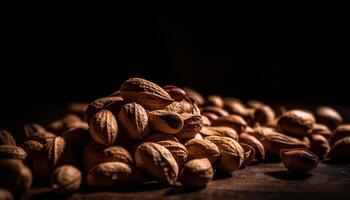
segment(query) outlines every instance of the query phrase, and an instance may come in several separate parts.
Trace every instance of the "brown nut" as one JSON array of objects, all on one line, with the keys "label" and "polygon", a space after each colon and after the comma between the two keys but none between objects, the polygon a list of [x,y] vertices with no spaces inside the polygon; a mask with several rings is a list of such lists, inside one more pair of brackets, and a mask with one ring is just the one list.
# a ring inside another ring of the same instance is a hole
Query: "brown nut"
[{"label": "brown nut", "polygon": [[79,169],[71,165],[64,165],[57,168],[56,168],[51,176],[51,188],[52,188],[54,192],[62,194],[69,194],[79,189],[82,181],[82,174]]},{"label": "brown nut", "polygon": [[170,97],[176,101],[180,101],[184,99],[186,96],[186,92],[182,89],[176,86],[172,85],[167,85],[162,88],[170,95]]},{"label": "brown nut", "polygon": [[87,183],[90,187],[97,188],[104,188],[113,186],[117,185],[121,185],[127,183],[128,178],[132,173],[132,168],[128,165],[124,163],[118,162],[105,162],[100,164],[99,164],[91,169],[89,171],[87,177]]},{"label": "brown nut", "polygon": [[265,149],[265,153],[271,158],[280,156],[280,152],[282,149],[301,148],[306,148],[307,145],[302,141],[296,138],[292,137],[276,132],[265,132],[265,134],[260,140],[260,141],[263,145]]},{"label": "brown nut", "polygon": [[202,112],[208,112],[216,114],[219,117],[226,116],[230,114],[227,111],[220,107],[210,106],[204,106],[206,107],[201,107],[200,110]]},{"label": "brown nut", "polygon": [[255,157],[255,149],[251,146],[247,144],[243,143],[240,143],[240,144],[244,151],[244,162],[243,160],[242,166],[246,166],[250,164],[253,160]]},{"label": "brown nut", "polygon": [[184,121],[180,115],[176,113],[171,111],[159,110],[156,110],[148,112],[148,116],[150,121],[151,126],[154,130],[170,134],[176,134],[181,131],[184,125]]},{"label": "brown nut", "polygon": [[262,102],[258,100],[249,100],[249,102],[248,100],[246,104],[247,106],[247,107],[256,109],[262,107],[266,105]]},{"label": "brown nut", "polygon": [[212,142],[208,140],[204,139],[192,139],[185,143],[185,145],[189,153],[189,158],[191,159],[195,159],[206,158],[211,162],[209,163],[214,163],[216,160],[220,155],[220,151],[218,147]]},{"label": "brown nut", "polygon": [[25,124],[24,127],[24,134],[25,134],[27,138],[29,138],[39,133],[42,133],[46,132],[45,128],[39,124],[37,123],[28,123],[30,124]]},{"label": "brown nut", "polygon": [[82,119],[84,119],[85,113],[86,110],[89,104],[85,102],[75,102],[68,104],[65,109],[66,109],[67,113],[71,113],[76,115],[80,117]]},{"label": "brown nut", "polygon": [[310,144],[311,151],[315,154],[321,159],[329,152],[330,148],[329,142],[327,140],[323,135],[317,134],[313,134],[309,136]]},{"label": "brown nut", "polygon": [[67,164],[73,163],[74,161],[73,155],[72,148],[62,137],[56,137],[55,139],[51,140],[47,143],[44,146],[34,158],[33,164],[33,168],[35,176],[38,180],[46,182],[50,176],[51,172],[56,168],[62,165]]},{"label": "brown nut", "polygon": [[69,143],[70,146],[74,147],[73,150],[74,155],[79,156],[83,153],[85,146],[86,146],[93,141],[92,140],[88,129],[84,128],[72,128],[62,134],[64,135],[62,136],[67,143]]},{"label": "brown nut", "polygon": [[223,99],[220,96],[216,95],[211,95],[207,97],[205,103],[205,105],[209,106],[213,106],[222,108],[224,105]]},{"label": "brown nut", "polygon": [[166,141],[161,141],[157,142],[157,143],[166,148],[170,151],[177,163],[179,167],[183,166],[183,165],[186,161],[188,157],[188,152],[185,146],[182,144],[181,143],[170,140],[164,140]]},{"label": "brown nut", "polygon": [[229,137],[237,141],[238,140],[238,136],[237,132],[233,129],[229,127],[222,126],[219,126],[215,127],[203,127],[200,132],[204,137],[211,136],[218,136]]},{"label": "brown nut", "polygon": [[56,134],[56,135],[60,135],[71,128],[73,128],[83,126],[87,126],[80,118],[79,116],[72,114],[68,114],[61,119],[53,122],[51,123],[47,126],[47,130]]},{"label": "brown nut", "polygon": [[90,122],[91,118],[98,112],[104,109],[110,110],[113,114],[117,116],[120,110],[123,106],[125,103],[125,102],[122,97],[117,96],[115,97],[107,97],[98,99],[89,104],[86,110],[85,115],[85,120],[86,122]]},{"label": "brown nut", "polygon": [[135,103],[129,103],[124,105],[121,110],[120,110],[118,119],[123,129],[128,137],[133,140],[140,140],[147,136],[149,132],[149,119],[146,110],[140,105],[134,102]]},{"label": "brown nut", "polygon": [[318,165],[319,161],[318,157],[310,151],[306,149],[285,149],[280,151],[280,157],[285,167],[290,171],[296,173],[306,173],[310,171],[316,167]]},{"label": "brown nut", "polygon": [[96,143],[107,145],[114,143],[118,133],[118,125],[116,120],[114,116],[110,111],[106,110],[102,110],[97,113],[91,118],[90,123],[89,131],[92,138]]},{"label": "brown nut", "polygon": [[245,144],[247,144],[251,146],[255,149],[255,154],[257,159],[260,160],[264,160],[265,158],[265,149],[263,145],[258,139],[253,136],[246,133],[241,133],[239,137],[239,142]]},{"label": "brown nut", "polygon": [[298,110],[292,110],[283,114],[278,120],[277,124],[280,129],[284,132],[292,135],[299,136],[306,136],[315,124],[315,120],[314,116],[310,113],[304,111]]},{"label": "brown nut", "polygon": [[20,147],[12,145],[1,145],[0,148],[0,159],[7,159],[5,158],[12,159],[17,159],[22,160],[22,161],[26,159],[27,155],[27,153]]},{"label": "brown nut", "polygon": [[201,115],[203,123],[203,127],[210,127],[211,126],[211,122],[209,118],[203,115]]},{"label": "brown nut", "polygon": [[194,99],[197,104],[198,105],[200,106],[204,104],[205,101],[202,95],[198,92],[190,88],[186,87],[183,88],[183,89],[190,98]]},{"label": "brown nut", "polygon": [[123,83],[120,88],[120,95],[127,101],[132,102],[136,102],[141,105],[146,109],[152,110],[163,109],[174,101],[166,91],[162,88],[156,84],[147,80],[140,78],[130,78]]},{"label": "brown nut", "polygon": [[310,129],[310,134],[308,135],[316,134],[324,136],[327,140],[328,139],[330,138],[332,133],[327,126],[326,126],[322,124],[315,124],[311,130]]},{"label": "brown nut", "polygon": [[15,159],[4,159],[0,160],[0,187],[4,188],[12,192],[13,193],[21,193],[26,192],[30,189],[32,182],[32,174],[28,167],[25,166],[22,162],[22,161]]},{"label": "brown nut", "polygon": [[16,142],[11,133],[5,130],[0,130],[0,146],[3,145],[14,145],[15,147],[16,143]]},{"label": "brown nut", "polygon": [[214,165],[215,165],[215,168],[224,172],[230,173],[240,168],[244,160],[244,151],[237,141],[227,137],[214,136],[210,136],[205,138],[212,142],[219,148],[220,154]]},{"label": "brown nut", "polygon": [[49,141],[55,138],[56,136],[56,135],[50,132],[38,132],[32,135],[32,136],[27,138],[27,140],[34,140],[39,142],[44,145],[45,144]]},{"label": "brown nut", "polygon": [[40,142],[33,140],[27,140],[22,144],[22,148],[24,149],[27,154],[27,156],[26,160],[32,163],[35,155],[39,153],[39,152],[43,147],[43,146]]},{"label": "brown nut", "polygon": [[271,107],[269,106],[262,106],[255,109],[253,114],[254,116],[254,121],[262,125],[268,126],[273,124],[275,120],[275,113]]},{"label": "brown nut", "polygon": [[336,128],[331,136],[329,141],[331,146],[332,146],[338,141],[343,138],[348,137],[350,136],[350,124],[343,124],[345,125],[341,125]]},{"label": "brown nut", "polygon": [[224,107],[225,110],[231,114],[239,115],[241,116],[245,116],[247,112],[247,108],[239,101],[226,101]]},{"label": "brown nut", "polygon": [[179,178],[181,183],[186,187],[203,187],[205,186],[212,180],[214,173],[213,169],[210,163],[207,158],[203,158],[201,159],[194,159],[189,161],[184,165],[180,178]]},{"label": "brown nut", "polygon": [[138,146],[135,152],[135,162],[138,167],[146,172],[158,181],[164,183],[168,184],[173,185],[175,184],[178,176],[179,170],[178,166],[174,158],[169,150],[162,146],[155,143],[147,142]]},{"label": "brown nut", "polygon": [[200,114],[206,117],[210,120],[211,123],[220,117],[215,114],[210,112],[203,112]]},{"label": "brown nut", "polygon": [[10,191],[6,190],[7,189],[0,188],[0,199],[3,200],[12,200],[14,199]]},{"label": "brown nut", "polygon": [[84,165],[87,170],[88,170],[101,163],[106,162],[121,162],[127,164],[131,166],[133,165],[133,161],[132,157],[128,151],[122,147],[120,146],[111,146],[107,147],[103,145],[101,145],[94,143],[92,143],[87,146],[86,147],[84,151]]},{"label": "brown nut", "polygon": [[333,131],[335,128],[343,122],[343,119],[341,115],[334,109],[330,107],[326,106],[322,106],[316,109],[315,115],[317,123],[323,124],[327,126],[331,130]]},{"label": "brown nut", "polygon": [[186,98],[180,101],[175,101],[164,108],[164,110],[169,111],[175,112],[179,114],[186,113],[198,115],[201,113],[199,113],[200,111],[194,100],[190,98],[186,97]]},{"label": "brown nut", "polygon": [[338,140],[331,148],[329,152],[326,156],[327,157],[332,159],[333,160],[341,161],[345,162],[349,162],[350,156],[350,150],[349,152],[350,146],[350,137],[345,137],[345,138]]},{"label": "brown nut", "polygon": [[202,125],[203,123],[201,115],[195,115],[183,113],[181,115],[184,120],[184,125],[182,129],[179,133],[175,135],[179,140],[186,140],[194,138],[198,132],[202,129]]},{"label": "brown nut", "polygon": [[246,127],[247,127],[247,123],[246,122],[241,116],[237,115],[230,115],[226,116],[220,117],[218,119],[212,122],[212,126],[226,126],[235,129],[237,132],[239,134],[245,131]]}]

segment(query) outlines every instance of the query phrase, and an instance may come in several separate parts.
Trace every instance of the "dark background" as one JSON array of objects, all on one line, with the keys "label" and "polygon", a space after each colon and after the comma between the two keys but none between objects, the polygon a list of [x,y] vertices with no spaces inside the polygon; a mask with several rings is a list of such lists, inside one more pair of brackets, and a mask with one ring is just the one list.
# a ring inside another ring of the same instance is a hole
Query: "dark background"
[{"label": "dark background", "polygon": [[225,96],[236,96],[244,100],[255,99],[276,103],[330,104],[340,106],[348,105],[348,63],[346,52],[342,49],[347,48],[348,26],[343,5],[327,4],[308,2],[260,1],[256,3],[200,3],[193,5],[186,4],[165,6],[141,5],[134,2],[127,5],[105,5],[101,7],[94,5],[65,6],[51,5],[16,5],[10,8],[3,8],[7,11],[2,20],[3,46],[3,62],[0,73],[1,105],[0,127],[14,124],[18,122],[35,119],[34,115],[45,107],[73,101],[91,101],[96,98],[107,95],[118,89],[121,83],[128,78],[136,76],[147,78],[161,85],[174,84],[181,86],[190,86],[206,95],[215,93]]}]

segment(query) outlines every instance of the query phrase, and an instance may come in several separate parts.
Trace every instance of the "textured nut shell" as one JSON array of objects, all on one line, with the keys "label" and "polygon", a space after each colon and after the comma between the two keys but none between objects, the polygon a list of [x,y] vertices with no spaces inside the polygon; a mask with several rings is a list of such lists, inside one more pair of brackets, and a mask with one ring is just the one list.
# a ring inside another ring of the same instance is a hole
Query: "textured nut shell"
[{"label": "textured nut shell", "polygon": [[266,132],[264,136],[262,137],[260,141],[263,145],[265,149],[265,153],[270,156],[279,156],[280,154],[280,150],[284,149],[299,148],[305,148],[307,145],[303,142],[302,141],[297,139],[280,133],[274,132]]},{"label": "textured nut shell", "polygon": [[247,144],[251,146],[255,149],[255,153],[258,160],[264,160],[265,158],[265,149],[263,145],[258,139],[253,136],[246,133],[241,133],[239,137],[239,142],[242,143]]},{"label": "textured nut shell", "polygon": [[244,160],[244,151],[237,141],[227,137],[214,136],[210,136],[206,138],[212,142],[218,147],[220,151],[220,155],[216,162],[215,163],[215,168],[222,171],[229,173],[230,173],[240,168]]},{"label": "textured nut shell", "polygon": [[331,146],[332,146],[338,141],[343,138],[348,137],[350,136],[350,124],[343,124],[345,125],[340,125],[336,128],[331,136],[329,141]]},{"label": "textured nut shell", "polygon": [[177,163],[179,167],[183,165],[187,159],[188,157],[188,152],[185,146],[182,144],[181,143],[170,140],[164,140],[166,141],[161,141],[157,142],[157,143],[166,148],[170,151]]},{"label": "textured nut shell", "polygon": [[220,151],[218,147],[212,142],[206,139],[192,139],[185,143],[185,147],[187,148],[189,154],[189,158],[191,159],[195,159],[206,158],[211,162],[209,163],[214,163],[216,160],[220,155]]},{"label": "textured nut shell", "polygon": [[16,142],[11,133],[5,130],[0,130],[0,146],[3,145],[14,145],[15,147],[16,143]]},{"label": "textured nut shell", "polygon": [[0,159],[9,158],[22,160],[22,161],[26,159],[27,155],[27,153],[20,147],[12,145],[1,145],[0,148]]},{"label": "textured nut shell", "polygon": [[329,152],[329,153],[325,156],[330,158],[333,160],[338,160],[348,162],[350,158],[350,150],[349,152],[350,146],[350,137],[346,137],[336,142],[331,148]]},{"label": "textured nut shell", "polygon": [[130,78],[124,82],[120,88],[120,95],[127,101],[136,102],[143,106],[144,108],[152,110],[163,109],[174,101],[166,91],[162,88],[154,83],[144,79],[140,78]]},{"label": "textured nut shell", "polygon": [[116,120],[114,116],[110,111],[106,110],[101,110],[92,117],[90,122],[89,131],[92,138],[96,143],[108,145],[114,143],[118,133],[118,125]]},{"label": "textured nut shell", "polygon": [[237,141],[239,136],[238,135],[236,131],[232,128],[224,126],[219,126],[215,127],[203,127],[199,133],[206,137],[207,136],[218,136],[229,137]]},{"label": "textured nut shell", "polygon": [[343,119],[341,115],[334,109],[330,107],[326,106],[322,106],[318,108],[317,109],[315,113],[316,121],[319,123],[326,125],[330,130],[334,130],[337,126],[343,122]]},{"label": "textured nut shell", "polygon": [[180,177],[180,181],[184,186],[189,187],[202,187],[206,185],[212,180],[214,174],[213,169],[210,162],[205,158],[201,158],[203,159],[196,159],[188,161],[184,166]]},{"label": "textured nut shell", "polygon": [[243,132],[246,129],[247,125],[246,121],[240,116],[238,115],[229,115],[227,116],[219,117],[218,119],[212,122],[212,126],[225,126],[230,127],[236,130],[239,134]]},{"label": "textured nut shell", "polygon": [[56,135],[50,132],[39,132],[32,135],[33,136],[26,138],[29,140],[34,140],[39,142],[43,144],[43,145],[47,143],[49,141],[55,138],[56,136]]},{"label": "textured nut shell", "polygon": [[7,189],[13,193],[22,193],[27,191],[30,189],[32,182],[32,174],[28,167],[25,166],[22,162],[22,161],[15,159],[1,159],[0,162],[0,187]]},{"label": "textured nut shell", "polygon": [[101,98],[94,101],[89,104],[86,110],[85,115],[85,119],[88,123],[94,115],[98,112],[104,109],[110,110],[112,113],[117,114],[118,114],[120,110],[123,106],[125,103],[125,102],[122,97],[104,97],[106,98]]},{"label": "textured nut shell", "polygon": [[120,123],[128,137],[134,140],[139,140],[143,138],[148,135],[149,131],[149,119],[146,110],[140,105],[136,103],[130,103],[124,105],[119,113],[119,117],[118,118]]},{"label": "textured nut shell", "polygon": [[194,138],[197,133],[201,130],[203,126],[202,125],[203,123],[201,115],[194,115],[185,113],[181,114],[181,115],[184,120],[184,125],[182,129],[179,133],[175,135],[179,140],[185,140]]},{"label": "textured nut shell", "polygon": [[63,166],[56,168],[53,173],[51,177],[51,187],[53,191],[58,193],[67,194],[71,193],[79,189],[81,184],[82,178],[82,174],[79,169],[71,165],[63,165]]},{"label": "textured nut shell", "polygon": [[199,109],[194,100],[190,98],[186,98],[180,101],[175,101],[164,108],[164,110],[169,111],[175,112],[179,114],[185,113],[194,114],[199,114],[198,111]]},{"label": "textured nut shell", "polygon": [[151,126],[154,130],[170,134],[175,134],[181,131],[184,125],[184,121],[180,115],[176,113],[171,111],[159,110],[155,110],[147,113],[150,121]]},{"label": "textured nut shell", "polygon": [[28,138],[38,133],[42,133],[46,132],[45,128],[39,124],[35,123],[31,123],[29,124],[25,124],[24,127],[24,133],[26,136]]},{"label": "textured nut shell", "polygon": [[255,157],[255,149],[251,146],[247,144],[241,143],[240,144],[244,151],[244,160],[242,164],[242,166],[246,166],[250,164],[253,160]]},{"label": "textured nut shell", "polygon": [[33,166],[35,177],[39,180],[47,181],[47,180],[54,169],[62,165],[72,163],[74,160],[71,146],[67,143],[65,142],[64,138],[60,137],[56,137],[55,139],[51,140],[47,143],[44,146],[34,158]]},{"label": "textured nut shell", "polygon": [[154,178],[160,182],[172,185],[175,184],[178,176],[179,170],[178,166],[174,158],[169,150],[159,144],[147,142],[142,144],[138,146],[135,152],[135,161],[137,166],[149,174]]},{"label": "textured nut shell", "polygon": [[305,149],[283,149],[285,150],[281,150],[280,155],[282,161],[285,167],[290,171],[296,173],[306,173],[310,171],[315,168],[318,164],[319,161],[317,156],[311,152]]},{"label": "textured nut shell", "polygon": [[298,110],[293,110],[285,113],[278,119],[277,124],[280,129],[284,132],[292,135],[301,136],[306,136],[312,128],[315,123],[315,119],[313,115],[310,113],[304,111]]},{"label": "textured nut shell", "polygon": [[101,188],[110,187],[116,185],[124,184],[128,178],[132,173],[132,170],[130,166],[124,163],[118,162],[105,162],[100,164],[89,170],[87,177],[87,183],[90,187],[97,188]]},{"label": "textured nut shell", "polygon": [[32,160],[37,153],[43,148],[43,146],[40,142],[33,140],[29,140],[25,141],[22,145],[23,150],[24,149],[27,154],[27,159],[31,160],[32,162]]},{"label": "textured nut shell", "polygon": [[107,147],[103,145],[99,145],[94,143],[90,143],[85,149],[84,154],[84,165],[87,170],[88,170],[101,163],[106,162],[121,162],[127,164],[131,166],[133,164],[133,160],[132,157],[128,151],[124,148],[120,146],[113,146]]}]

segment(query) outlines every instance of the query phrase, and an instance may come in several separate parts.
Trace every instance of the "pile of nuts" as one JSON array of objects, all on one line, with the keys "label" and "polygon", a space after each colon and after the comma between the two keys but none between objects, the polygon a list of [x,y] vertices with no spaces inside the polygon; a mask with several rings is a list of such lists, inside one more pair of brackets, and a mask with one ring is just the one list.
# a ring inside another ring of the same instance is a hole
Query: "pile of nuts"
[{"label": "pile of nuts", "polygon": [[331,107],[320,107],[313,113],[306,110],[275,110],[268,105],[258,101],[250,101],[245,104],[235,98],[225,98],[215,95],[209,96],[205,99],[196,91],[171,85],[161,87],[154,83],[141,78],[130,78],[121,85],[120,89],[109,96],[98,99],[89,104],[78,103],[72,104],[68,107],[66,116],[44,127],[38,124],[26,124],[17,142],[7,130],[0,130],[0,198],[28,191],[32,184],[50,186],[54,192],[65,194],[73,193],[83,187],[99,189],[111,188],[122,185],[139,184],[150,181],[156,181],[169,185],[182,185],[186,187],[202,187],[212,180],[215,173],[231,173],[247,165],[274,160],[281,160],[287,169],[293,173],[306,173],[315,168],[321,159],[328,159],[336,161],[350,161],[350,125],[344,125],[341,115]]}]

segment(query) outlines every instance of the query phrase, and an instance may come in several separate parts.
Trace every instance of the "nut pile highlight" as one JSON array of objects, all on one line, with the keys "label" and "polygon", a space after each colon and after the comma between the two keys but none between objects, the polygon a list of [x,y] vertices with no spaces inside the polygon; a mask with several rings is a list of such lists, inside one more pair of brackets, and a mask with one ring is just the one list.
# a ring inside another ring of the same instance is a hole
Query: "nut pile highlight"
[{"label": "nut pile highlight", "polygon": [[33,181],[39,185],[50,186],[54,192],[65,194],[73,193],[83,187],[102,189],[121,185],[140,184],[150,181],[156,181],[169,185],[181,184],[186,187],[203,187],[211,181],[215,173],[231,173],[253,163],[281,160],[287,169],[293,173],[307,173],[316,167],[320,160],[325,158],[337,161],[350,161],[350,125],[342,124],[343,120],[340,114],[330,107],[320,107],[314,113],[304,110],[275,110],[270,106],[258,101],[250,101],[245,104],[235,98],[223,98],[217,95],[212,95],[204,99],[201,94],[189,88],[181,88],[171,85],[161,87],[154,83],[141,78],[130,78],[123,83],[118,91],[109,96],[98,99],[89,104],[77,103],[69,105],[66,116],[49,124],[45,128],[37,123],[25,125],[17,142],[7,130],[0,130],[0,190],[2,195],[8,195],[29,191]]}]

